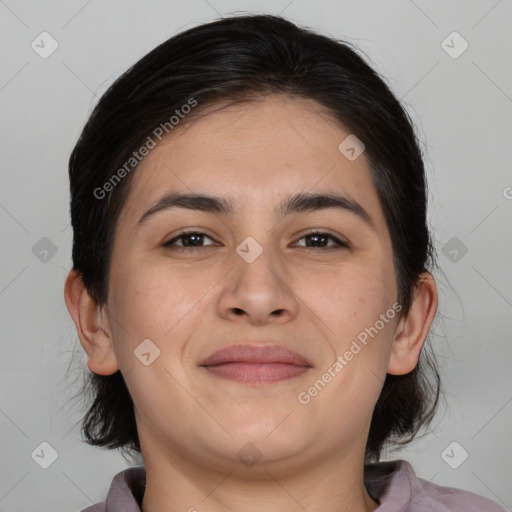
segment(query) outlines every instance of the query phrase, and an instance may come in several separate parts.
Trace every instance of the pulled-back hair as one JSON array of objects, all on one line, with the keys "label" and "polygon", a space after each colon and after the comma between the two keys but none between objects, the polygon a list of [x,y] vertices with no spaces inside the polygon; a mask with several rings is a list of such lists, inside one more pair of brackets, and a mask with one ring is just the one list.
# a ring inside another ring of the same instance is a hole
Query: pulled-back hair
[{"label": "pulled-back hair", "polygon": [[[137,165],[126,166],[133,154],[160,125],[171,131],[170,120],[185,105],[193,105],[179,125],[190,122],[209,105],[240,102],[275,94],[314,100],[365,144],[365,153],[392,240],[393,258],[401,316],[407,315],[420,274],[435,265],[434,249],[427,224],[427,187],[422,156],[411,119],[379,74],[371,68],[351,45],[298,26],[280,17],[265,15],[245,15],[226,18],[187,30],[162,43],[120,76],[103,95],[91,114],[71,155],[69,163],[72,226],[74,234],[72,254],[74,268],[81,277],[90,295],[102,306],[107,300],[109,269],[116,222],[126,200]],[[434,359],[425,346],[417,367],[407,375],[387,375],[373,413],[366,449],[366,461],[378,460],[385,443],[407,443],[433,418],[439,396],[439,378]],[[141,452],[132,400],[121,372],[110,375],[89,374],[84,391],[92,398],[82,422],[82,433],[89,444],[132,452]]]}]

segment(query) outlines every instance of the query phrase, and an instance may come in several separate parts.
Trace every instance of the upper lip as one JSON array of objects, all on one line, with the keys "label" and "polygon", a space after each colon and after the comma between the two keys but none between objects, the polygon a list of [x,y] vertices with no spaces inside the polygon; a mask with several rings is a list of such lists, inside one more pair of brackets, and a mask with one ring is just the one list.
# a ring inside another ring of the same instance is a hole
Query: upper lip
[{"label": "upper lip", "polygon": [[285,363],[300,366],[311,366],[310,362],[298,353],[292,351],[281,345],[261,345],[242,344],[227,346],[216,351],[200,362],[199,366],[209,366],[232,362],[261,363]]}]

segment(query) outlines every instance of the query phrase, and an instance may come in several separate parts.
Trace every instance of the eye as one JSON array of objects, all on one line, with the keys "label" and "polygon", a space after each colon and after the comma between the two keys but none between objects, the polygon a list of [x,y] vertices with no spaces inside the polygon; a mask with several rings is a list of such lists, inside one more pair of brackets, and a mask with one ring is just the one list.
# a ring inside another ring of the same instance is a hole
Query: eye
[{"label": "eye", "polygon": [[[204,233],[197,231],[190,230],[182,232],[162,245],[166,247],[178,250],[195,249],[200,248],[205,246],[204,242],[206,238],[214,243],[206,244],[206,246],[211,245],[216,245],[212,238]],[[348,244],[340,240],[336,237],[327,233],[315,231],[303,235],[299,240],[307,240],[306,244],[295,244],[307,248],[317,248],[315,249],[329,248],[333,249],[340,248],[349,248]],[[327,243],[334,242],[329,246]],[[177,243],[179,241],[182,243]]]},{"label": "eye", "polygon": [[301,247],[322,248],[329,248],[325,244],[330,241],[334,242],[334,246],[330,245],[332,249],[340,248],[348,248],[349,246],[347,243],[343,242],[336,237],[327,233],[314,231],[306,234],[298,240],[310,240],[310,243],[305,242],[307,243]]},{"label": "eye", "polygon": [[[202,247],[205,239],[213,240],[208,236],[204,233],[190,230],[191,231],[184,231],[182,232],[172,239],[168,241],[163,244],[164,247],[179,248],[197,248]],[[176,242],[180,241],[183,243],[177,244]],[[215,245],[215,241],[214,244],[206,244],[209,245]]]}]

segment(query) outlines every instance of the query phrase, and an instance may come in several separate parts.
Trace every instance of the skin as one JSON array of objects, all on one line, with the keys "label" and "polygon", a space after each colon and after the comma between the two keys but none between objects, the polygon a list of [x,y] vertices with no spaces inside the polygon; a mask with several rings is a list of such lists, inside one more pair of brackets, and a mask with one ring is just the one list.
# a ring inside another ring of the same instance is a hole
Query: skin
[{"label": "skin", "polygon": [[[300,404],[296,396],[311,387],[364,329],[370,327],[398,300],[390,236],[365,155],[350,162],[337,148],[350,132],[312,101],[272,95],[258,101],[215,110],[174,131],[141,162],[116,227],[107,303],[101,306],[93,301],[74,270],[69,273],[65,286],[65,298],[92,371],[105,376],[121,369],[134,402],[136,419],[147,475],[147,486],[142,506],[143,512],[190,510],[213,511],[374,511],[378,505],[365,490],[363,479],[364,452],[372,413],[387,372],[398,375],[413,371],[437,308],[437,293],[434,278],[428,272],[422,273],[408,317],[395,317],[307,404]],[[313,365],[305,374],[273,384],[246,384],[219,378],[198,365],[201,360],[219,348],[249,341],[256,344],[281,344],[305,356]],[[359,202],[371,216],[375,230],[350,211],[326,209],[276,218],[272,209],[289,195],[305,191],[313,193],[340,192]],[[234,216],[175,208],[151,215],[139,226],[138,219],[169,191],[194,192],[231,198],[237,208]],[[211,237],[182,252],[162,245],[190,227]],[[333,235],[351,246],[338,248],[333,240],[320,247],[306,247],[305,232],[312,229]],[[132,353],[144,339],[151,339],[161,354],[147,367]],[[263,250],[256,260],[248,264],[235,250],[248,235],[254,238]],[[236,453],[250,441],[262,458],[251,468],[241,462]]]}]

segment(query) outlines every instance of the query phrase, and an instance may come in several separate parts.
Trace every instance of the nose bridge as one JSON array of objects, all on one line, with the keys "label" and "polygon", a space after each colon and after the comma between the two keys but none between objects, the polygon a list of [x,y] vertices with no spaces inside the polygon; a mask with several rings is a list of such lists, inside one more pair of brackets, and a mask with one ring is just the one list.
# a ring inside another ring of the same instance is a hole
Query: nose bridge
[{"label": "nose bridge", "polygon": [[[236,248],[233,271],[229,273],[229,284],[224,288],[219,305],[223,317],[232,314],[240,315],[240,311],[244,312],[252,321],[262,322],[271,315],[286,313],[293,316],[296,312],[295,298],[287,282],[286,271],[278,252],[272,245],[271,236],[260,235],[248,236],[241,241]],[[260,241],[256,240],[256,236],[260,237]]]},{"label": "nose bridge", "polygon": [[239,285],[238,281],[243,280],[245,284],[250,284],[253,289],[262,289],[270,287],[276,289],[283,278],[279,276],[283,269],[282,265],[279,264],[279,259],[271,245],[271,237],[268,232],[263,235],[257,235],[261,243],[254,236],[248,236],[239,243],[236,249],[237,256],[235,273],[237,277],[237,285]]}]

